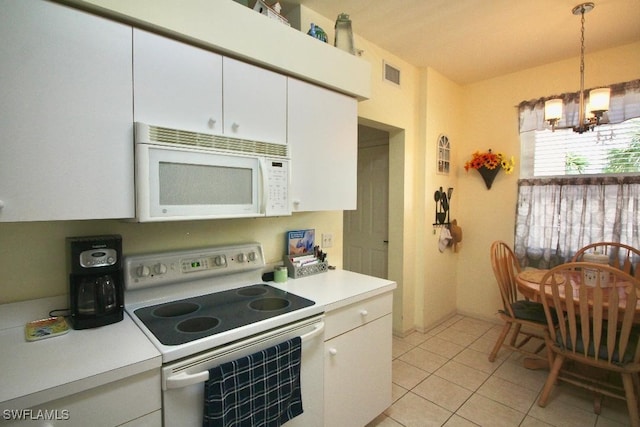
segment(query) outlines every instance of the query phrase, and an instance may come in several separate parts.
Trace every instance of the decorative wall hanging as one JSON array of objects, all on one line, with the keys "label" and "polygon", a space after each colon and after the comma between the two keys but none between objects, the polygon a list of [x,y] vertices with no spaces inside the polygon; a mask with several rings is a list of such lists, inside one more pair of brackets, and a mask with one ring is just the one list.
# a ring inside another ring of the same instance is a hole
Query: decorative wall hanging
[{"label": "decorative wall hanging", "polygon": [[437,173],[444,174],[448,175],[450,170],[450,145],[449,138],[445,135],[440,135],[437,142]]},{"label": "decorative wall hanging", "polygon": [[436,203],[435,214],[435,219],[434,226],[445,226],[449,224],[449,208],[450,210],[449,202],[452,196],[453,188],[448,188],[447,192],[444,192],[442,186],[434,193],[434,199]]},{"label": "decorative wall hanging", "polygon": [[491,189],[492,184],[500,169],[504,170],[506,174],[510,174],[513,172],[515,164],[515,159],[512,155],[508,161],[507,156],[502,153],[493,153],[491,149],[482,153],[478,151],[472,154],[472,159],[465,163],[465,169],[468,173],[468,169],[476,169],[480,174],[485,182],[487,189]]}]

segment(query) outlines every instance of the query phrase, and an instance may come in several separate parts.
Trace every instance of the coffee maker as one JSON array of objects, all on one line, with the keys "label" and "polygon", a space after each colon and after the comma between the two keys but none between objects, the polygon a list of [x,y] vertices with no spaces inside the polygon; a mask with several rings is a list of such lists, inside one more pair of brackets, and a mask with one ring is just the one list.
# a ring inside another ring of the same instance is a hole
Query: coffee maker
[{"label": "coffee maker", "polygon": [[123,286],[124,282],[122,266],[122,239],[120,235],[104,235],[100,236],[80,237],[67,237],[67,263],[69,267],[70,305],[70,324],[75,329],[82,329],[93,328],[117,322],[123,320],[124,296]]}]

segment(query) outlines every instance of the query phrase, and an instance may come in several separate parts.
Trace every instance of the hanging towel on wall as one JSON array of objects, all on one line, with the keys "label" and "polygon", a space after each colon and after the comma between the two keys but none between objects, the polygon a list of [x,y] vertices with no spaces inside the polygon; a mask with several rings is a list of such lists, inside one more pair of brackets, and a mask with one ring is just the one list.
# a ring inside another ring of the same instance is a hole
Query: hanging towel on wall
[{"label": "hanging towel on wall", "polygon": [[209,380],[205,381],[203,427],[278,427],[294,417],[303,413],[300,383],[301,351],[301,340],[299,336],[278,345],[231,362],[225,363],[209,370]]}]

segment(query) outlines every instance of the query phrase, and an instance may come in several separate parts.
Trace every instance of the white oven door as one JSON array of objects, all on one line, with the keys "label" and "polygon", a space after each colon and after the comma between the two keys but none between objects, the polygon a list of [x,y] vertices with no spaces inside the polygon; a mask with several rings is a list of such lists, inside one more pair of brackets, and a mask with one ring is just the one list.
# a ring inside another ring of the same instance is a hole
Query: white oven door
[{"label": "white oven door", "polygon": [[208,378],[208,370],[222,363],[229,362],[267,348],[297,336],[302,337],[301,389],[303,413],[286,423],[286,427],[322,427],[324,404],[323,398],[324,378],[323,346],[324,328],[323,316],[318,316],[260,334],[257,336],[163,366],[162,373],[163,418],[165,427],[202,427],[204,402],[204,383]]},{"label": "white oven door", "polygon": [[140,222],[159,221],[264,216],[264,209],[261,205],[261,167],[259,158],[188,149],[136,144],[136,217]]}]

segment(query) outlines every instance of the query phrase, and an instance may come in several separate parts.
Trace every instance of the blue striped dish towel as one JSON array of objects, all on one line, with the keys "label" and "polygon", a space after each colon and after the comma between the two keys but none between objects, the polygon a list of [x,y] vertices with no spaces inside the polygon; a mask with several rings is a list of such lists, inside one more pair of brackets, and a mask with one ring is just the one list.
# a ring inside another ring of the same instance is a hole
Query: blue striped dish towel
[{"label": "blue striped dish towel", "polygon": [[222,364],[209,370],[209,380],[205,381],[203,427],[278,427],[293,418],[303,413],[300,380],[301,356],[301,340],[299,336],[270,348],[230,362]]}]

